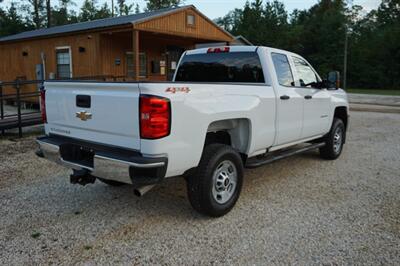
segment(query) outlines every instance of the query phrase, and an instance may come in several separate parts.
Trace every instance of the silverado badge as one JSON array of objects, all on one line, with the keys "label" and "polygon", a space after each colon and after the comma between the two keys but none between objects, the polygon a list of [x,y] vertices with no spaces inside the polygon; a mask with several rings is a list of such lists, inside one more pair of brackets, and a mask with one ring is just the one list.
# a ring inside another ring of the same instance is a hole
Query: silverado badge
[{"label": "silverado badge", "polygon": [[85,112],[87,111],[79,111],[81,112],[76,112],[76,117],[82,120],[83,121],[87,121],[87,120],[92,118],[92,114],[90,113]]}]

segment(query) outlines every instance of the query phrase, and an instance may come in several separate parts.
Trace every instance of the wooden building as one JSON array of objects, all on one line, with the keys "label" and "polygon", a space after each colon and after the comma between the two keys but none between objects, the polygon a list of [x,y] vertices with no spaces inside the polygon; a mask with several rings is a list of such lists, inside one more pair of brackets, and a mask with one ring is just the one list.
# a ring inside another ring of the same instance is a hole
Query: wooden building
[{"label": "wooden building", "polygon": [[195,48],[197,44],[208,43],[223,43],[228,44],[234,41],[234,37],[225,31],[200,12],[193,6],[184,6],[137,14],[55,27],[20,33],[0,39],[0,81],[11,81],[17,78],[32,80],[42,77],[46,79],[59,79],[104,76],[115,76],[124,77],[128,80],[166,81],[171,79],[179,59],[184,50]]}]

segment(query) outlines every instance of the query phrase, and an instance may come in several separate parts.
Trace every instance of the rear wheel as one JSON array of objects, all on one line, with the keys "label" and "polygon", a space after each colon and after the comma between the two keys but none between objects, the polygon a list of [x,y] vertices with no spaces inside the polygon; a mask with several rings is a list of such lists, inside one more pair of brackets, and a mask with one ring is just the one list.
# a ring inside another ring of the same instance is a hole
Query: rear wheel
[{"label": "rear wheel", "polygon": [[334,120],[330,131],[324,138],[325,146],[320,148],[320,153],[321,157],[325,159],[332,160],[337,159],[340,155],[342,151],[345,139],[345,128],[344,124],[342,120],[338,118],[334,118]]},{"label": "rear wheel", "polygon": [[194,209],[203,214],[214,217],[218,217],[227,213],[232,209],[240,195],[243,179],[243,164],[239,153],[227,145],[219,144],[212,144],[205,147],[199,166],[193,175],[187,178],[187,188],[189,200]]}]

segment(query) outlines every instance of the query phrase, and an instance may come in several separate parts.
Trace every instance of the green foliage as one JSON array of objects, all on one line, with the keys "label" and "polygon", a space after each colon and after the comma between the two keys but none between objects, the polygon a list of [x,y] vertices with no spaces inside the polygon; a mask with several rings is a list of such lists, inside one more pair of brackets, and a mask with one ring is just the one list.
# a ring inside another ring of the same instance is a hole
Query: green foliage
[{"label": "green foliage", "polygon": [[355,87],[400,89],[400,0],[383,0],[378,9],[372,11],[364,18],[356,22],[350,40],[350,48],[349,59],[350,67],[349,78],[350,84]]},{"label": "green foliage", "polygon": [[78,19],[75,12],[70,10],[71,5],[72,6],[76,6],[74,2],[70,0],[60,0],[59,2],[59,6],[53,7],[51,12],[51,26],[56,26],[69,24],[78,22]]},{"label": "green foliage", "polygon": [[243,8],[230,11],[226,16],[216,19],[217,23],[234,35],[242,35],[255,44],[280,48],[296,52],[307,58],[317,69],[323,75],[331,70],[338,70],[343,71],[344,55],[344,44],[346,32],[348,32],[349,40],[348,63],[348,86],[368,88],[391,88],[396,89],[400,88],[400,0],[383,0],[381,4],[377,10],[373,10],[366,15],[360,6],[348,7],[343,0],[322,0],[307,10],[294,10],[289,16],[282,2],[276,1],[269,1],[265,3],[261,0],[254,0],[251,2],[247,2]]},{"label": "green foliage", "polygon": [[112,12],[108,6],[105,2],[99,9],[97,6],[97,0],[85,0],[82,6],[80,11],[79,20],[80,22],[96,20],[97,19],[108,18],[112,16]]},{"label": "green foliage", "polygon": [[18,12],[18,6],[16,3],[12,2],[10,6],[7,10],[2,10],[4,9],[0,8],[0,36],[4,36],[18,33],[24,31],[33,29],[33,25],[26,24],[22,16]]},{"label": "green foliage", "polygon": [[116,8],[117,10],[117,12],[120,16],[127,15],[131,14],[134,7],[134,4],[128,4],[127,5],[126,0],[119,0],[117,1],[118,7]]},{"label": "green foliage", "polygon": [[184,2],[181,0],[146,0],[147,11],[148,10],[150,11],[154,10],[163,9],[161,8],[175,7],[180,5]]}]

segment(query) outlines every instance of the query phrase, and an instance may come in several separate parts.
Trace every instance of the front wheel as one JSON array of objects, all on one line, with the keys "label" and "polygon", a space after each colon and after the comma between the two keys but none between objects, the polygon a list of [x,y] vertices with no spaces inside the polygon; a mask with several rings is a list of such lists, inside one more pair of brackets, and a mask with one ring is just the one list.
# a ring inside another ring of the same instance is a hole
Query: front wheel
[{"label": "front wheel", "polygon": [[345,126],[342,120],[338,118],[334,118],[332,126],[330,131],[324,138],[325,146],[321,147],[320,149],[320,153],[321,157],[325,159],[332,160],[337,159],[340,155],[342,151],[345,140]]},{"label": "front wheel", "polygon": [[193,208],[197,211],[203,214],[214,217],[222,216],[230,211],[234,206],[240,194],[243,180],[243,164],[239,153],[229,146],[221,144],[212,144],[205,147],[199,166],[192,177],[187,178],[187,188],[189,200]]}]

